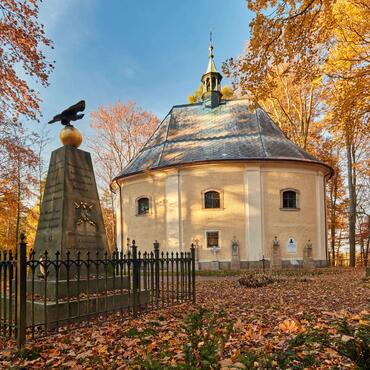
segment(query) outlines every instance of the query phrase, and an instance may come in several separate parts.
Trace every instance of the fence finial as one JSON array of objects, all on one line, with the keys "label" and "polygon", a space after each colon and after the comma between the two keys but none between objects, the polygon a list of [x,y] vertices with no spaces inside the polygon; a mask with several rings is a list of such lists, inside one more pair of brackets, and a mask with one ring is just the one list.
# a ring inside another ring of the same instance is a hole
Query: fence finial
[{"label": "fence finial", "polygon": [[23,230],[20,234],[20,237],[21,243],[26,243],[26,234]]},{"label": "fence finial", "polygon": [[153,244],[155,250],[157,250],[158,249],[159,251],[159,243],[156,239],[155,242]]}]

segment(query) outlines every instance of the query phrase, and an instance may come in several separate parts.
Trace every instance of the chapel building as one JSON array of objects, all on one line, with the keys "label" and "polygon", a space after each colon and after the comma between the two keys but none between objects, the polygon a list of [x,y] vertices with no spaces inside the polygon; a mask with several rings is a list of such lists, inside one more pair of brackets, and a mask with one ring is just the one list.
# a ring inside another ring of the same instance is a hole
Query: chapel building
[{"label": "chapel building", "polygon": [[247,99],[223,100],[221,92],[222,75],[216,69],[213,58],[213,47],[210,46],[209,65],[201,80],[204,88],[203,101],[199,103],[174,106],[139,153],[113,181],[112,188],[116,194],[117,244],[120,250],[127,251],[127,240],[135,240],[140,251],[151,251],[155,240],[160,243],[160,250],[167,252],[189,251],[191,243],[195,243],[198,267],[206,270],[216,258],[221,268],[230,268],[233,252],[232,245],[237,245],[241,268],[255,267],[263,257],[271,261],[274,256],[274,246],[279,245],[278,253],[282,266],[299,265],[303,263],[305,246],[311,245],[313,263],[319,267],[327,264],[325,187],[326,181],[332,174],[331,168],[290,141],[262,108],[252,110]]}]

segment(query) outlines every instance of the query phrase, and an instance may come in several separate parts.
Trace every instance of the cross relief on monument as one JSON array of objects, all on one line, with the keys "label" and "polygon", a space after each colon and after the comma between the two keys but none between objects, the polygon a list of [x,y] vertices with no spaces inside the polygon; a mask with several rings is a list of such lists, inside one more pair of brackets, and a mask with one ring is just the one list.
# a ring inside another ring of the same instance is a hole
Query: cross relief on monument
[{"label": "cross relief on monument", "polygon": [[97,224],[91,218],[91,211],[94,205],[86,202],[74,202],[76,211],[77,211],[77,217],[76,221],[77,229],[78,232],[96,232],[97,230]]}]

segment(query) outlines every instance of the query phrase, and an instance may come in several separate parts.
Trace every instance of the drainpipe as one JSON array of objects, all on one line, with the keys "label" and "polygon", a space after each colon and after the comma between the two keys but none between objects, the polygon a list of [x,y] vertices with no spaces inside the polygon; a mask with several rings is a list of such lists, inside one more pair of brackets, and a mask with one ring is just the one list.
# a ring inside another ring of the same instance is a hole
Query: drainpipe
[{"label": "drainpipe", "polygon": [[123,199],[122,188],[122,184],[118,182],[117,181],[119,188],[119,196],[120,214],[120,228],[121,234],[120,232],[121,240],[121,252],[124,253],[124,244],[123,225]]}]

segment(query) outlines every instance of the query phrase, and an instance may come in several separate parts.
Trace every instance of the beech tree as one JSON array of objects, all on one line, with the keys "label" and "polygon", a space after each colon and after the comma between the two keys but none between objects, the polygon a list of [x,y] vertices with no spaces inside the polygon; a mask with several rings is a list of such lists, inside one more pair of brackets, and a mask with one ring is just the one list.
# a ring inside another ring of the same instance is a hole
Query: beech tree
[{"label": "beech tree", "polygon": [[[118,175],[131,160],[132,160],[155,130],[159,123],[158,118],[150,112],[146,112],[132,101],[125,103],[118,101],[116,104],[105,107],[99,107],[97,111],[91,113],[90,118],[90,126],[93,130],[94,134],[89,140],[89,145],[93,152],[93,156],[97,159],[95,168],[99,182],[104,211],[105,223],[108,229],[114,225],[114,202],[113,195],[110,191],[110,184],[113,178]],[[109,229],[107,234],[112,237],[116,234]],[[110,245],[115,244],[110,239]],[[107,210],[111,210],[110,214]]]},{"label": "beech tree", "polygon": [[343,174],[343,166],[345,169],[342,152],[343,144],[340,146],[337,141],[328,138],[322,142],[322,146],[317,152],[320,158],[332,167],[334,171],[334,173],[327,186],[327,217],[329,233],[328,237],[329,247],[329,254],[331,265],[338,265],[338,248],[341,244],[341,239],[347,225],[346,218],[346,209],[348,206],[345,190]]},{"label": "beech tree", "polygon": [[53,68],[53,64],[49,63],[44,56],[42,49],[44,47],[52,47],[51,41],[45,36],[43,27],[38,20],[40,0],[0,0],[0,126],[9,123],[14,123],[16,118],[21,115],[31,119],[37,119],[39,113],[39,107],[40,99],[37,92],[31,88],[19,72],[19,66],[26,75],[45,86],[48,85],[48,77]]},{"label": "beech tree", "polygon": [[38,163],[38,159],[32,148],[34,137],[28,133],[24,131],[22,127],[15,125],[7,130],[3,130],[0,135],[0,201],[1,205],[0,210],[0,243],[3,248],[14,249],[18,239],[20,231],[25,228],[25,217],[31,205],[29,204],[34,194],[34,186],[37,182],[35,172]]},{"label": "beech tree", "polygon": [[256,14],[251,24],[251,37],[244,54],[235,60],[231,58],[223,65],[226,76],[234,78],[235,88],[252,96],[257,103],[265,107],[286,133],[294,142],[313,154],[317,154],[317,150],[321,144],[312,146],[311,144],[330,134],[333,140],[344,143],[347,172],[346,177],[348,188],[348,222],[351,266],[355,265],[357,188],[359,177],[358,167],[363,165],[364,152],[370,153],[367,147],[359,156],[359,147],[361,143],[369,141],[368,118],[369,107],[370,51],[370,8],[368,2],[361,0],[304,0],[300,1],[280,0],[248,0],[248,8]]}]

